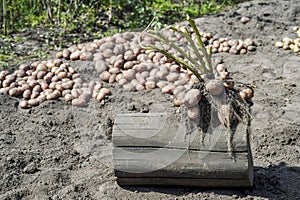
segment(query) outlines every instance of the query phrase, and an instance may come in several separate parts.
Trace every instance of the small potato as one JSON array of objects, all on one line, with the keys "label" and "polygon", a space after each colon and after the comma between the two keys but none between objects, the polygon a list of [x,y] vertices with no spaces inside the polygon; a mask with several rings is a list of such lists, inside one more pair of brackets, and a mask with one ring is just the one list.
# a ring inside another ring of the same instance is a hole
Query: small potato
[{"label": "small potato", "polygon": [[28,80],[27,82],[30,87],[33,88],[37,85],[38,85],[38,82],[35,80]]},{"label": "small potato", "polygon": [[57,74],[60,70],[59,71],[59,67],[55,67],[51,68],[50,73],[51,71],[54,75],[58,75]]},{"label": "small potato", "polygon": [[240,54],[246,54],[247,53],[247,49],[244,49],[244,48],[240,50]]},{"label": "small potato", "polygon": [[63,61],[60,59],[54,59],[53,63],[55,66],[59,66],[63,64]]},{"label": "small potato", "polygon": [[63,58],[68,59],[69,59],[70,55],[71,55],[71,51],[67,49],[64,49],[62,53],[63,57]]},{"label": "small potato", "polygon": [[254,46],[249,46],[247,47],[247,51],[253,52],[251,51],[256,51],[256,47]]},{"label": "small potato", "polygon": [[200,112],[199,107],[197,104],[196,106],[188,108],[188,110],[187,114],[189,118],[194,120],[198,118],[199,118],[199,114]]},{"label": "small potato", "polygon": [[140,73],[147,70],[147,66],[145,64],[141,63],[142,64],[138,64],[132,67],[134,68],[131,68],[135,70],[135,71]]},{"label": "small potato", "polygon": [[275,46],[279,48],[282,48],[283,47],[283,43],[279,41],[275,43]]},{"label": "small potato", "polygon": [[63,58],[63,53],[64,52],[60,51],[56,53],[56,58]]},{"label": "small potato", "polygon": [[65,101],[67,102],[71,102],[73,100],[73,96],[70,94],[66,94],[64,97]]},{"label": "small potato", "polygon": [[24,100],[23,100],[19,102],[19,107],[23,109],[24,109],[28,108],[29,104],[28,106],[28,101]]},{"label": "small potato", "polygon": [[23,84],[18,88],[22,91],[28,90],[31,89],[29,90],[33,89],[28,85],[30,84],[25,83]]},{"label": "small potato", "polygon": [[10,83],[16,80],[17,76],[13,74],[8,74],[10,75],[6,75],[5,80],[9,81]]},{"label": "small potato", "polygon": [[51,89],[45,89],[47,90],[43,91],[43,94],[47,95],[46,96],[51,93],[53,93],[53,90]]},{"label": "small potato", "polygon": [[161,88],[160,89],[169,84],[168,83],[167,81],[161,81],[163,80],[159,81],[156,83],[157,87]]},{"label": "small potato", "polygon": [[104,81],[108,82],[111,75],[111,73],[107,71],[105,71],[100,74],[100,79]]},{"label": "small potato", "polygon": [[43,64],[41,63],[37,65],[36,70],[39,71],[48,71],[48,68]]},{"label": "small potato", "polygon": [[220,73],[222,72],[226,72],[227,70],[227,69],[224,64],[218,64],[216,67],[216,71]]},{"label": "small potato", "polygon": [[112,83],[116,82],[116,74],[112,74],[109,79],[108,82],[110,84],[114,84]]},{"label": "small potato", "polygon": [[133,52],[132,50],[127,50],[129,51],[126,51],[124,55],[124,59],[127,61],[131,61],[135,59],[136,59],[136,57]]},{"label": "small potato", "polygon": [[161,89],[162,93],[167,93],[172,94],[174,89],[175,89],[175,86],[171,84],[169,84],[167,85],[162,88]]},{"label": "small potato", "polygon": [[30,97],[32,99],[36,99],[40,94],[41,93],[37,92],[33,91]]},{"label": "small potato", "polygon": [[52,82],[49,84],[49,88],[54,90],[55,89],[56,89],[57,82]]},{"label": "small potato", "polygon": [[125,91],[134,92],[136,89],[134,85],[133,86],[131,82],[128,83],[123,85],[124,92]]},{"label": "small potato", "polygon": [[0,94],[8,94],[8,93],[10,89],[11,88],[7,87],[5,88],[0,88]]},{"label": "small potato", "polygon": [[173,72],[169,73],[166,77],[167,81],[172,82],[176,82],[174,81],[178,80],[179,76],[179,74],[175,72]]},{"label": "small potato", "polygon": [[95,90],[99,91],[102,87],[102,84],[99,82],[97,82],[94,87],[94,91]]},{"label": "small potato", "polygon": [[37,99],[39,102],[39,104],[44,103],[42,102],[46,101],[46,97],[45,94],[40,94],[37,98]]},{"label": "small potato", "polygon": [[53,100],[57,99],[57,98],[56,94],[52,92],[53,93],[51,93],[47,95],[46,94],[46,99],[49,100]]},{"label": "small potato", "polygon": [[17,96],[21,94],[21,91],[17,88],[11,88],[8,92],[9,95],[12,96],[16,97]]},{"label": "small potato", "polygon": [[110,68],[109,71],[111,74],[116,74],[120,73],[121,69],[120,71],[120,68],[114,67],[112,68]]},{"label": "small potato", "polygon": [[78,99],[73,99],[72,101],[72,105],[75,106],[82,107],[86,105],[88,103],[84,100],[86,99],[76,98]]},{"label": "small potato", "polygon": [[79,97],[80,93],[78,90],[79,89],[73,89],[72,88],[71,93],[74,99],[77,99]]},{"label": "small potato", "polygon": [[200,82],[198,78],[193,74],[192,76],[191,74],[190,80],[194,83],[199,83]]},{"label": "small potato", "polygon": [[59,79],[63,79],[68,77],[68,74],[66,72],[62,71],[58,73],[57,76]]},{"label": "small potato", "polygon": [[48,83],[50,83],[53,76],[54,75],[50,72],[46,74],[43,79],[44,80]]},{"label": "small potato", "polygon": [[73,79],[74,84],[83,84],[83,82],[84,82],[82,78],[78,77],[80,78]]},{"label": "small potato", "polygon": [[70,60],[79,60],[81,55],[81,51],[79,50],[75,50],[74,52],[70,54]]},{"label": "small potato", "polygon": [[74,80],[81,77],[82,76],[78,73],[74,73],[72,76],[72,80]]},{"label": "small potato", "polygon": [[31,99],[29,100],[28,101],[28,105],[32,106],[33,107],[38,106],[39,105],[39,101],[36,99]]},{"label": "small potato", "polygon": [[76,71],[75,70],[74,68],[70,66],[69,68],[68,66],[68,72],[73,75]]},{"label": "small potato", "polygon": [[148,53],[146,54],[148,54],[148,58],[152,60],[153,60],[153,58],[156,54],[156,52],[152,51]]},{"label": "small potato", "polygon": [[117,83],[122,77],[123,79],[123,74],[122,73],[118,73],[120,74],[117,74],[115,79]]},{"label": "small potato", "polygon": [[148,89],[154,89],[156,87],[156,83],[153,81],[146,81],[145,84],[145,88]]},{"label": "small potato", "polygon": [[205,88],[208,92],[210,94],[214,96],[217,96],[223,94],[225,90],[224,84],[223,84],[224,82],[222,80],[218,79],[212,79],[214,80],[210,80],[206,82],[205,87]]},{"label": "small potato", "polygon": [[137,57],[137,61],[142,62],[147,62],[149,58],[148,58],[147,54],[138,54]]},{"label": "small potato", "polygon": [[125,62],[123,67],[125,70],[130,69],[132,69],[137,63],[138,65],[138,61],[128,61],[126,62]]},{"label": "small potato", "polygon": [[82,88],[82,83],[78,82],[79,83],[75,82],[73,86],[73,89],[78,89]]},{"label": "small potato", "polygon": [[180,72],[180,68],[181,69],[179,65],[175,64],[174,64],[170,66],[170,71],[173,72]]},{"label": "small potato", "polygon": [[200,91],[201,90],[196,89],[193,89],[189,90],[186,94],[184,98],[184,102],[187,107],[192,107],[198,104],[198,103],[201,99],[202,95]]},{"label": "small potato", "polygon": [[145,83],[145,80],[143,76],[142,77],[141,73],[136,73],[135,76],[136,80],[142,85],[146,84]]},{"label": "small potato", "polygon": [[176,87],[175,87],[173,91],[173,94],[176,95],[180,93],[185,90],[185,87],[181,85]]},{"label": "small potato", "polygon": [[120,70],[123,66],[125,62],[123,59],[118,59],[114,62],[113,67],[116,68],[120,68]]},{"label": "small potato", "polygon": [[135,70],[131,69],[128,70],[124,71],[123,72],[123,78],[124,78],[129,81],[130,81],[135,78]]},{"label": "small potato", "polygon": [[219,76],[222,80],[226,80],[228,77],[229,73],[227,72],[221,72]]},{"label": "small potato", "polygon": [[145,78],[149,77],[150,74],[149,71],[144,71],[140,74]]},{"label": "small potato", "polygon": [[8,74],[9,76],[9,71],[1,71],[0,74],[0,81],[3,81]]},{"label": "small potato", "polygon": [[136,90],[139,91],[144,90],[146,88],[141,84],[136,84]]},{"label": "small potato", "polygon": [[63,88],[61,83],[59,83],[57,84],[56,85],[55,89],[61,92],[65,89]]},{"label": "small potato", "polygon": [[125,78],[121,78],[118,82],[118,84],[123,86],[124,85],[128,83],[128,82]]},{"label": "small potato", "polygon": [[183,91],[175,95],[175,99],[174,97],[173,102],[174,106],[178,107],[182,105],[183,103],[184,105],[184,98],[186,93],[184,92],[186,91]]},{"label": "small potato", "polygon": [[27,73],[23,70],[17,70],[13,73],[18,77],[24,77],[26,74]]},{"label": "small potato", "polygon": [[168,71],[163,71],[161,70],[157,72],[156,75],[159,79],[160,80],[166,80],[166,76],[168,75]]},{"label": "small potato", "polygon": [[184,85],[190,80],[182,79],[182,78],[174,82],[174,86],[176,87],[180,85]]},{"label": "small potato", "polygon": [[37,74],[37,79],[43,79],[47,73],[46,71],[39,71]]},{"label": "small potato", "polygon": [[2,87],[5,88],[9,87],[11,83],[11,81],[10,80],[6,80],[6,79],[2,81]]},{"label": "small potato", "polygon": [[61,85],[64,90],[68,89],[72,89],[74,84],[74,82],[73,81],[69,81],[67,82],[61,84]]},{"label": "small potato", "polygon": [[[20,70],[23,70],[26,71],[30,69],[30,65],[27,64],[21,64],[19,67]],[[0,72],[1,75],[1,72]],[[2,77],[0,76],[0,77]],[[0,78],[0,79],[2,79]]]},{"label": "small potato", "polygon": [[15,88],[18,87],[18,83],[16,82],[12,82],[9,87],[11,88]]},{"label": "small potato", "polygon": [[40,85],[36,85],[36,87],[35,85],[32,91],[36,92],[40,92],[39,93],[43,90],[42,89]]},{"label": "small potato", "polygon": [[93,54],[92,53],[87,51],[82,51],[84,52],[81,52],[80,56],[80,60],[85,61],[92,61],[93,59]]},{"label": "small potato", "polygon": [[160,69],[154,68],[150,71],[149,76],[153,77],[156,76],[156,75],[159,70]]},{"label": "small potato", "polygon": [[89,92],[86,91],[82,93],[79,97],[79,99],[83,99],[87,102],[88,102],[92,95],[92,94],[93,93]]},{"label": "small potato", "polygon": [[96,99],[99,103],[100,102],[105,99],[106,94],[102,92],[99,92],[96,97]]},{"label": "small potato", "polygon": [[107,95],[110,95],[111,94],[111,90],[108,88],[101,88],[100,91],[101,92]]},{"label": "small potato", "polygon": [[71,90],[69,89],[65,90],[64,90],[61,92],[63,97],[67,94],[71,94]]},{"label": "small potato", "polygon": [[51,80],[53,82],[57,82],[61,79],[57,76],[53,76]]}]

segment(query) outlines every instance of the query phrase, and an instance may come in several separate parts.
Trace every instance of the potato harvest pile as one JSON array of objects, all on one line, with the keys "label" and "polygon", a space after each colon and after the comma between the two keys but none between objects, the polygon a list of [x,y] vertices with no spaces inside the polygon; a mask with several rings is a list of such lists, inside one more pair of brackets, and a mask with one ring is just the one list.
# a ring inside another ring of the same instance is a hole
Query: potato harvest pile
[{"label": "potato harvest pile", "polygon": [[[161,52],[154,50],[148,50],[142,47],[151,43],[160,45],[178,57],[183,56],[174,51],[166,44],[162,44],[155,39],[147,36],[140,41],[139,40],[140,33],[136,32],[120,33],[87,43],[74,45],[57,53],[56,58],[44,61],[37,61],[30,64],[21,64],[17,70],[12,72],[6,70],[0,72],[0,93],[7,94],[20,99],[19,108],[27,108],[37,106],[47,100],[63,99],[75,106],[85,106],[89,101],[92,98],[100,102],[112,93],[108,87],[103,87],[104,85],[117,84],[121,85],[125,91],[129,91],[133,92],[148,89],[160,88],[161,92],[170,94],[175,107],[185,103],[190,108],[189,115],[192,118],[197,109],[191,108],[195,103],[195,98],[199,100],[201,95],[191,89],[193,85],[200,83],[199,78],[193,72],[172,59],[169,58]],[[211,47],[211,53],[221,53],[244,54],[250,51],[255,51],[256,47],[252,39],[238,40],[226,38],[214,38],[211,33],[200,32],[203,43],[206,47]],[[69,64],[67,60],[72,60],[93,61],[95,70],[99,75],[99,81],[86,82],[76,70]],[[224,64],[218,64],[216,68],[218,76],[227,90],[235,90],[234,82],[229,78],[229,74]],[[188,43],[184,37],[175,31],[169,29],[165,29],[160,32],[168,37],[170,41],[177,42],[179,47],[185,48],[189,52]],[[253,91],[246,87],[239,87],[237,94],[244,99],[250,99]],[[205,74],[199,71],[200,76],[205,78]],[[190,54],[196,61],[198,56]],[[191,33],[194,31],[190,29]]]},{"label": "potato harvest pile", "polygon": [[279,41],[275,43],[275,46],[279,48],[281,48],[285,50],[291,50],[295,52],[295,53],[299,53],[300,51],[300,27],[295,26],[294,28],[293,26],[293,31],[295,31],[297,35],[297,38],[295,39],[290,38],[286,37],[283,38],[282,41]]}]

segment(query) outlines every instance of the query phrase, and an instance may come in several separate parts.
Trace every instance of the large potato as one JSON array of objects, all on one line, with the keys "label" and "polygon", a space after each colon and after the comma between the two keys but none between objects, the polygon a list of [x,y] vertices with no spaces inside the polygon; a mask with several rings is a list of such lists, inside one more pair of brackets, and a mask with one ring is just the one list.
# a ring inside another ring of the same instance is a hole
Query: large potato
[{"label": "large potato", "polygon": [[199,91],[201,90],[196,89],[192,89],[190,90],[189,90],[186,94],[184,98],[184,104],[188,107],[192,107],[196,105],[197,105],[200,100],[202,96],[201,92]]}]

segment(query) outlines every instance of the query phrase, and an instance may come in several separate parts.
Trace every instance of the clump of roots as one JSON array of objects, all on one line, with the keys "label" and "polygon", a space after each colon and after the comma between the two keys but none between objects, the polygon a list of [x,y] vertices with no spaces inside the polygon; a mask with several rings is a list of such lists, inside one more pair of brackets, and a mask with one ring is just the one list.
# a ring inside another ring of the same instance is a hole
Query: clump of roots
[{"label": "clump of roots", "polygon": [[194,130],[198,130],[201,135],[201,143],[203,144],[205,136],[213,133],[213,129],[221,124],[225,128],[226,132],[227,144],[227,148],[229,156],[234,159],[234,146],[233,141],[234,135],[239,124],[241,123],[246,125],[247,136],[248,138],[250,133],[251,117],[251,107],[253,104],[250,99],[245,100],[239,96],[239,89],[225,89],[224,92],[216,96],[210,94],[205,88],[204,83],[200,83],[192,87],[200,90],[203,95],[198,105],[200,110],[198,118],[194,120],[187,120],[187,125],[188,133],[192,133]]}]

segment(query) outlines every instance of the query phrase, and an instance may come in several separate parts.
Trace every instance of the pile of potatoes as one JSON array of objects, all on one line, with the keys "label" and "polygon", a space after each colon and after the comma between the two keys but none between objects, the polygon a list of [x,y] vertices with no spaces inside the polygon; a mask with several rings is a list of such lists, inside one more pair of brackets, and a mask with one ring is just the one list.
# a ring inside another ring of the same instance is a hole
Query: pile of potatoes
[{"label": "pile of potatoes", "polygon": [[85,106],[91,97],[99,101],[103,100],[105,96],[110,94],[110,89],[103,87],[101,83],[92,81],[88,83],[84,82],[80,74],[76,72],[74,68],[69,65],[69,63],[65,63],[60,59],[53,59],[55,60],[42,61],[38,61],[31,64],[21,64],[17,70],[12,73],[8,71],[0,71],[0,93],[9,95],[15,97],[21,98],[19,105],[22,108],[27,108],[37,106],[47,100],[55,100],[62,97],[66,102],[70,102],[75,106]]},{"label": "pile of potatoes", "polygon": [[291,50],[295,52],[295,53],[299,53],[300,51],[300,27],[293,27],[293,31],[295,31],[297,35],[297,38],[295,39],[293,39],[286,37],[283,38],[282,41],[277,41],[275,44],[276,47],[281,48],[285,50]]},{"label": "pile of potatoes", "polygon": [[[56,57],[74,60],[93,60],[95,63],[95,69],[99,74],[100,80],[112,84],[116,82],[122,86],[125,91],[138,91],[148,89],[160,88],[162,92],[171,94],[175,106],[180,106],[183,101],[183,92],[191,88],[193,84],[198,82],[198,79],[188,70],[183,69],[171,60],[170,60],[161,53],[142,49],[138,39],[139,33],[135,32],[128,32],[124,33],[119,33],[90,43],[75,45],[57,53]],[[214,53],[219,52],[226,52],[234,54],[244,53],[255,50],[255,44],[252,39],[240,40],[233,40],[226,38],[213,38],[212,34],[201,32],[200,34],[205,45],[211,46]],[[172,41],[177,42],[179,46],[184,47],[188,51],[186,39],[178,33],[169,29],[165,29],[161,32]],[[181,58],[177,52],[173,52],[168,45],[162,44],[151,37],[147,36],[141,39],[142,45],[146,46],[151,43],[160,46]]]},{"label": "pile of potatoes", "polygon": [[[74,45],[57,53],[55,59],[44,61],[38,61],[31,64],[24,64],[20,65],[19,69],[11,73],[4,71],[0,72],[0,93],[4,93],[12,96],[21,98],[20,107],[25,108],[36,106],[47,100],[53,100],[61,98],[75,106],[85,106],[91,97],[100,102],[111,93],[110,89],[103,87],[103,85],[118,84],[122,86],[123,90],[132,92],[137,91],[158,88],[164,93],[170,94],[174,106],[179,106],[189,101],[191,94],[188,93],[194,83],[199,83],[199,79],[188,70],[183,68],[165,56],[161,53],[155,51],[142,49],[140,43],[144,46],[151,43],[160,46],[181,58],[178,53],[173,51],[169,46],[156,41],[152,37],[146,36],[139,42],[139,32],[127,32],[120,33],[87,43]],[[234,40],[226,38],[215,38],[209,33],[200,32],[203,41],[206,46],[212,46],[212,53],[225,52],[236,54],[243,54],[255,50],[255,44],[252,39],[240,40]],[[95,82],[84,82],[80,75],[65,60],[72,60],[93,61],[95,68],[99,75],[99,81]],[[182,47],[189,51],[186,39],[178,33],[168,29],[163,29],[162,33]],[[226,77],[226,71],[220,75]]]},{"label": "pile of potatoes", "polygon": [[[97,61],[104,60],[112,65],[119,66],[124,65],[126,61],[131,61],[135,60],[138,55],[143,52],[138,42],[139,32],[127,32],[123,33],[118,33],[112,36],[105,37],[105,38],[88,43],[80,44],[71,46],[57,53],[56,56],[58,58],[63,58],[69,60],[82,60]],[[252,39],[248,38],[244,40],[240,39],[220,38],[213,37],[211,33],[200,32],[201,37],[204,44],[208,47],[212,47],[212,53],[220,53],[222,52],[234,54],[245,54],[250,51],[256,51],[256,45]],[[184,37],[176,32],[169,29],[164,29],[161,31],[169,40],[176,42],[181,46],[186,46],[187,42]],[[142,43],[155,43],[151,37],[144,38]],[[152,54],[155,60],[160,58],[153,53]],[[171,48],[167,45],[164,45],[164,49]],[[191,34],[195,37],[194,33]]]}]

